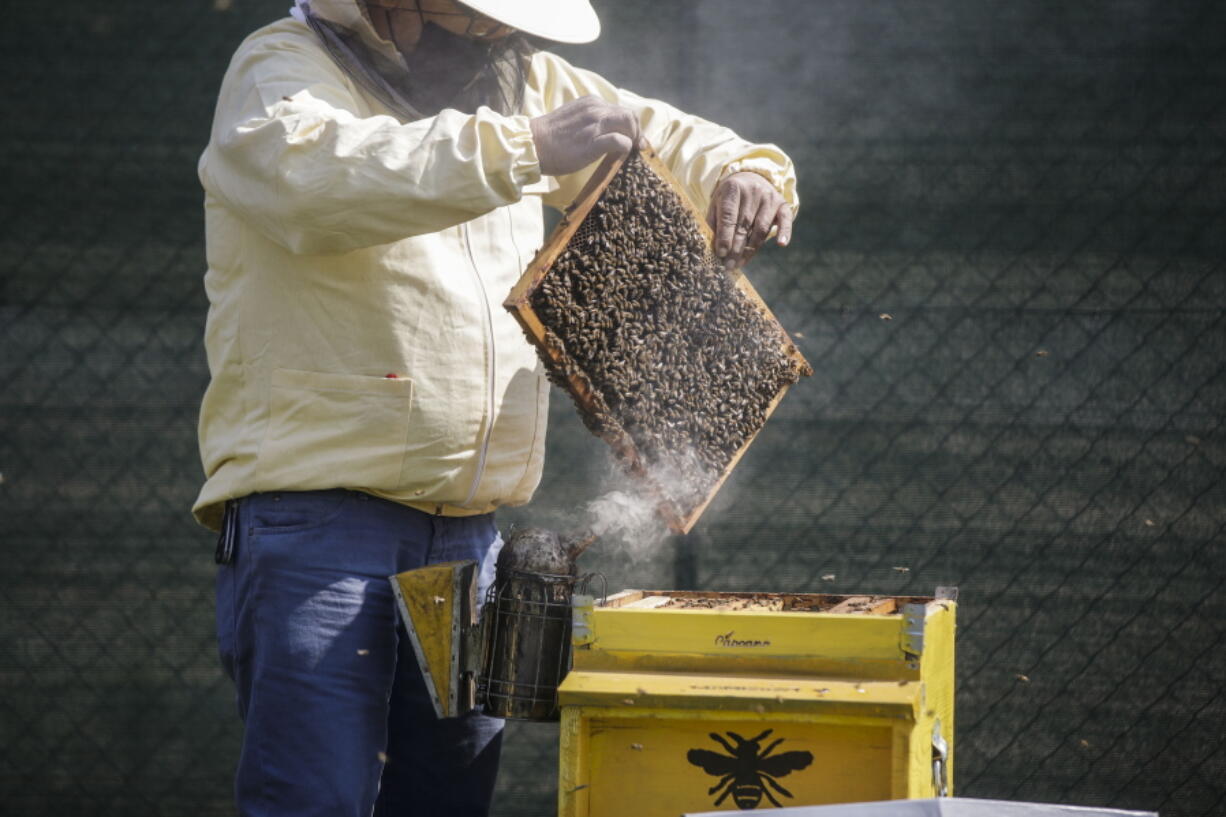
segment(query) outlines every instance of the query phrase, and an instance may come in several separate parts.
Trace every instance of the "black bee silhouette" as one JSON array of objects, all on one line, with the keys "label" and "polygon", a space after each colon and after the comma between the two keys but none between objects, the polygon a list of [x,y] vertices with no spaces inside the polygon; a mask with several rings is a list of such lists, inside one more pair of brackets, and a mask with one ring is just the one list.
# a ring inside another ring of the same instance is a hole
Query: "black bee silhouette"
[{"label": "black bee silhouette", "polygon": [[805,768],[813,762],[813,754],[807,751],[790,751],[775,755],[770,754],[784,739],[776,739],[763,750],[759,743],[772,734],[773,730],[769,729],[748,740],[731,731],[725,733],[737,743],[735,747],[717,733],[710,733],[710,737],[728,751],[726,755],[702,749],[690,749],[686,756],[690,763],[703,769],[707,774],[721,778],[717,784],[709,789],[708,794],[713,795],[724,789],[714,803],[717,807],[731,794],[737,806],[742,809],[755,809],[764,795],[776,808],[782,805],[772,794],[770,788],[790,799],[794,796],[774,779]]}]

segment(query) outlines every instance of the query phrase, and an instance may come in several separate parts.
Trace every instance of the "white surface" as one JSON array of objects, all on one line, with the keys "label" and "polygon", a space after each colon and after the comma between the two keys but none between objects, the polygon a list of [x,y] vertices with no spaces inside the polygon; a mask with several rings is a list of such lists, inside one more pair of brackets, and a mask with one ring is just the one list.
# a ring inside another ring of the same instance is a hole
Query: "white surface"
[{"label": "white surface", "polygon": [[[1158,817],[1156,812],[1092,808],[1052,804],[1042,804],[960,798],[939,798],[922,800],[904,800],[821,806],[790,807],[766,810],[774,817]],[[726,817],[730,811],[690,813],[684,817]]]}]

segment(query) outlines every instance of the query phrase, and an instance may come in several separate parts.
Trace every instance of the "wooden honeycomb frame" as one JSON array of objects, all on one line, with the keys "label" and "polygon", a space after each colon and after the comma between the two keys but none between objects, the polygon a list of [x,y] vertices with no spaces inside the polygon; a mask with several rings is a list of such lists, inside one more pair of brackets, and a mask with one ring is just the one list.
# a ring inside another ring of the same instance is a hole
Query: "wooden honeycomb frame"
[{"label": "wooden honeycomb frame", "polygon": [[[570,396],[584,411],[593,412],[595,401],[590,380],[585,373],[563,374],[579,368],[578,363],[546,340],[546,326],[531,305],[532,297],[623,165],[629,157],[608,156],[597,169],[507,297],[504,306],[517,319],[548,369],[563,381]],[[690,508],[678,507],[651,479],[633,439],[616,424],[598,435],[611,447],[615,456],[632,476],[644,483],[657,502],[657,510],[671,530],[677,533],[689,533],[762,428],[756,429],[733,455],[702,500]],[[770,310],[739,268],[728,272],[735,286],[775,329],[781,351],[795,362],[801,375],[810,376],[813,370]],[[646,147],[637,152],[640,158],[678,196],[703,236],[707,247],[711,252],[714,236],[703,215],[655,151]],[[791,385],[784,384],[765,407],[763,427]]]}]

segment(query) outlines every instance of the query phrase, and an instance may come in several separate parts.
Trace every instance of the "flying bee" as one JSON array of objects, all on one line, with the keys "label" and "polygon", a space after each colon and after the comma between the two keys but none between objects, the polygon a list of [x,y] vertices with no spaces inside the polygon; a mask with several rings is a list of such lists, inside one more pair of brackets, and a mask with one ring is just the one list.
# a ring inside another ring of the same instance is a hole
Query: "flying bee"
[{"label": "flying bee", "polygon": [[687,760],[710,775],[720,777],[719,782],[708,790],[709,795],[720,794],[713,804],[718,806],[731,794],[739,809],[755,809],[764,795],[776,807],[782,806],[771,793],[771,789],[789,798],[794,796],[774,779],[805,768],[813,762],[813,754],[806,751],[790,751],[772,756],[773,751],[784,739],[776,739],[763,749],[760,743],[774,732],[769,729],[748,741],[732,731],[725,733],[737,743],[735,747],[717,733],[710,733],[710,737],[727,751],[727,755],[703,749],[691,749],[687,754]]}]

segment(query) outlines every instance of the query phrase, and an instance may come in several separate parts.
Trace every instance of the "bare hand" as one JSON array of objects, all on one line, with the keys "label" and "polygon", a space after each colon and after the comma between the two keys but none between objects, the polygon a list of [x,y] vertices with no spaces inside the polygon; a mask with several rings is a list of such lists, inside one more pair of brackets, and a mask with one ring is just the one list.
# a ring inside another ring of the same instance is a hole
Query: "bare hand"
[{"label": "bare hand", "polygon": [[637,115],[627,109],[607,102],[595,96],[586,96],[565,104],[553,111],[529,120],[542,174],[557,176],[576,172],[607,154],[623,156],[642,143]]},{"label": "bare hand", "polygon": [[793,214],[784,197],[761,175],[751,172],[738,172],[727,177],[717,186],[708,214],[708,222],[714,231],[716,255],[730,268],[743,266],[750,260],[768,236],[772,228],[777,228],[776,242],[780,246],[787,246],[791,239]]}]

